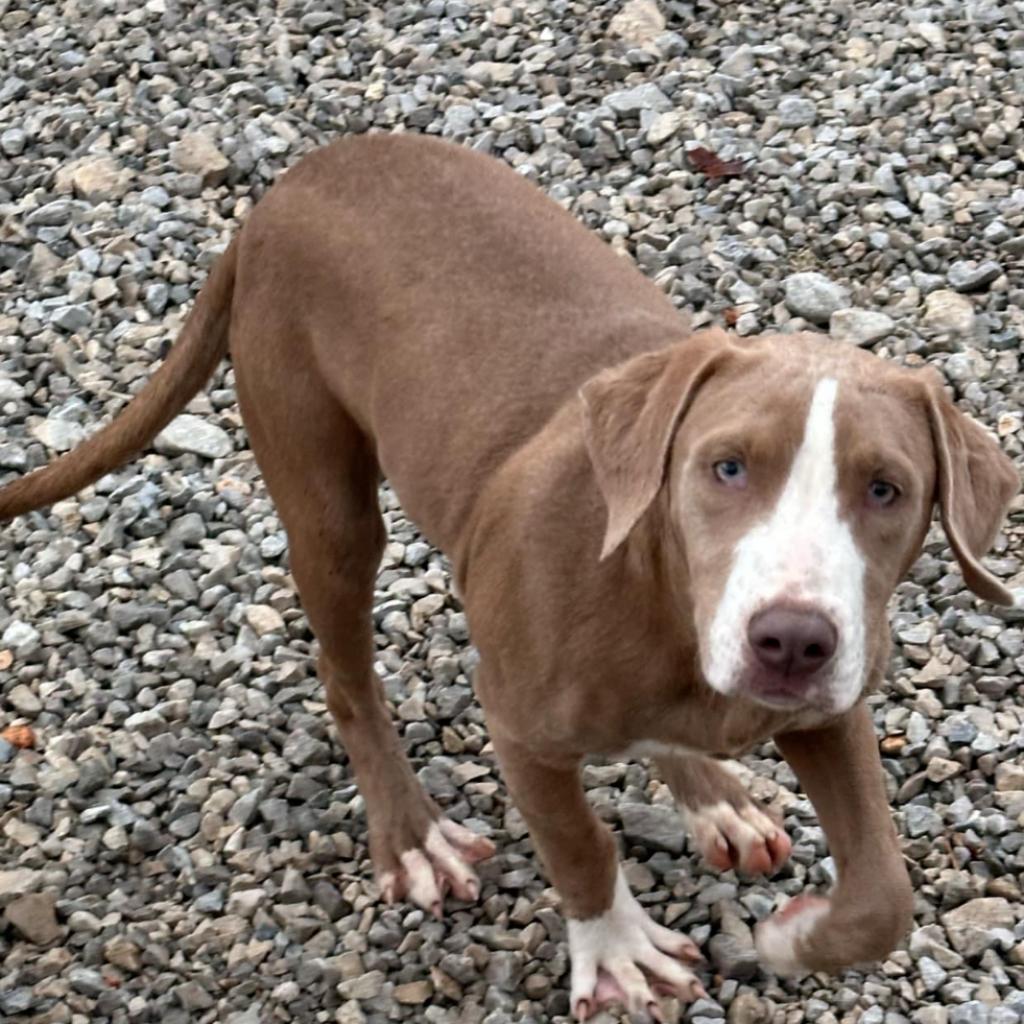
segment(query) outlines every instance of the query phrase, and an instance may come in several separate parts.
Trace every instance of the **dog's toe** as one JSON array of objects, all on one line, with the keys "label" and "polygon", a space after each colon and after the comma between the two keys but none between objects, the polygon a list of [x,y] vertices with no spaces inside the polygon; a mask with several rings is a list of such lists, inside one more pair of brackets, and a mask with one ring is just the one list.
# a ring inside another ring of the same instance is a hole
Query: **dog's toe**
[{"label": "dog's toe", "polygon": [[698,961],[702,958],[695,944],[686,937],[654,922],[632,896],[620,874],[613,904],[603,915],[585,920],[570,919],[568,930],[572,968],[570,997],[573,1014],[583,1022],[605,1006],[618,1005],[627,1012],[634,1023],[662,1019],[657,995],[671,996],[682,1002],[694,1001],[705,993],[697,975],[679,960]]},{"label": "dog's toe", "polygon": [[686,815],[692,839],[699,853],[713,866],[721,870],[735,869],[745,874],[767,874],[778,870],[788,857],[791,849],[790,840],[781,826],[766,812],[751,802],[738,807],[731,802],[723,801],[688,811]]},{"label": "dog's toe", "polygon": [[494,854],[495,848],[492,842],[445,818],[430,824],[421,846],[404,850],[398,855],[396,867],[380,874],[378,884],[382,895],[389,903],[404,898],[437,917],[441,916],[444,898],[449,891],[457,900],[474,901],[479,897],[480,883],[471,865]]}]

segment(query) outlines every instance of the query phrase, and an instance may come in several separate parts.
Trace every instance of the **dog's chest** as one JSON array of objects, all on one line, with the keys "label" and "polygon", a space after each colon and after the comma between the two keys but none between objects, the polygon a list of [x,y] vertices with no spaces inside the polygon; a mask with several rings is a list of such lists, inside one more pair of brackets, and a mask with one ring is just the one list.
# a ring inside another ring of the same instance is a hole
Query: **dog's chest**
[{"label": "dog's chest", "polygon": [[725,760],[742,757],[762,743],[781,733],[822,724],[820,714],[804,712],[783,712],[743,700],[723,697],[705,690],[659,707],[653,715],[644,715],[643,723],[638,722],[626,741],[616,745],[616,751],[631,757],[659,757],[696,755]]},{"label": "dog's chest", "polygon": [[730,760],[743,754],[746,750],[723,751],[700,749],[690,745],[654,740],[641,740],[630,744],[623,750],[615,752],[615,757],[624,760],[643,758],[690,756],[698,755],[723,760]]}]

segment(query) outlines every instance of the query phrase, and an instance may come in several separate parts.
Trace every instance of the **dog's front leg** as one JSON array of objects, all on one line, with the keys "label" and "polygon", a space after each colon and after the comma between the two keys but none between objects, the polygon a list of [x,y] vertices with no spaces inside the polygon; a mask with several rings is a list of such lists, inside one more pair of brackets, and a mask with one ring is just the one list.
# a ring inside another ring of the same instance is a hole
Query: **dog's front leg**
[{"label": "dog's front leg", "polygon": [[829,899],[801,895],[756,929],[758,952],[767,966],[781,974],[829,971],[881,959],[894,949],[912,924],[912,892],[885,791],[877,743],[868,706],[862,701],[843,717],[824,728],[778,736],[775,741],[797,775],[817,812],[838,871],[838,884]]},{"label": "dog's front leg", "polygon": [[492,737],[509,790],[530,830],[536,848],[552,882],[559,893],[567,919],[572,970],[571,1001],[574,1014],[583,1021],[605,1004],[622,1004],[631,1014],[659,1016],[655,993],[667,993],[687,1002],[704,993],[698,978],[679,960],[700,961],[699,951],[688,938],[654,922],[632,895],[619,868],[613,837],[586,802],[577,758],[542,758],[515,741],[495,734],[492,726]]}]

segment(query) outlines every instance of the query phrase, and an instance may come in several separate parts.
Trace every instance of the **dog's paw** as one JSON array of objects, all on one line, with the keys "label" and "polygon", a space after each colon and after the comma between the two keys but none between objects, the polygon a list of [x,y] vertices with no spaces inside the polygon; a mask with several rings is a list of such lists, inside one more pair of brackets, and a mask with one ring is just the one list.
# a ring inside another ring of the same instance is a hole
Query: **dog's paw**
[{"label": "dog's paw", "polygon": [[719,870],[735,869],[745,874],[770,874],[779,869],[789,856],[791,849],[791,842],[780,824],[751,800],[739,806],[725,800],[685,811],[685,817],[692,840],[697,850],[708,863]]},{"label": "dog's paw", "polygon": [[761,962],[774,973],[783,976],[805,974],[808,969],[801,963],[799,947],[810,935],[821,920],[827,916],[830,910],[829,899],[808,895],[800,895],[790,900],[780,911],[758,924],[755,930],[755,943]]},{"label": "dog's paw", "polygon": [[568,920],[568,933],[572,966],[571,999],[572,1012],[582,1022],[606,1006],[619,1005],[635,1020],[662,1020],[657,995],[670,995],[686,1003],[706,994],[697,976],[679,961],[699,961],[703,959],[694,943],[689,938],[653,922],[631,893],[621,873],[617,879],[613,904],[603,915],[585,920]]},{"label": "dog's paw", "polygon": [[399,867],[382,873],[377,882],[383,898],[390,903],[404,898],[437,917],[441,916],[444,898],[449,891],[459,900],[474,901],[479,897],[479,881],[471,865],[493,855],[496,849],[490,840],[443,817],[431,824],[421,846],[402,851],[398,856]]}]

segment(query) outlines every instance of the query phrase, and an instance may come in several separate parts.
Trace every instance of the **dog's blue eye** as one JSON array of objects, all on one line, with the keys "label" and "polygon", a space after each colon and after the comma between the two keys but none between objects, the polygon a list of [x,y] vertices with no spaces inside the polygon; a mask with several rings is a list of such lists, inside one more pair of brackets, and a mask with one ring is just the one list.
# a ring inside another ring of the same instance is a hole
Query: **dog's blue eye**
[{"label": "dog's blue eye", "polygon": [[892,504],[898,496],[899,490],[895,485],[883,480],[873,480],[869,486],[869,498],[872,504],[884,507]]},{"label": "dog's blue eye", "polygon": [[746,468],[740,460],[732,458],[719,461],[715,463],[713,468],[716,476],[723,483],[734,486],[743,486],[746,481]]}]

